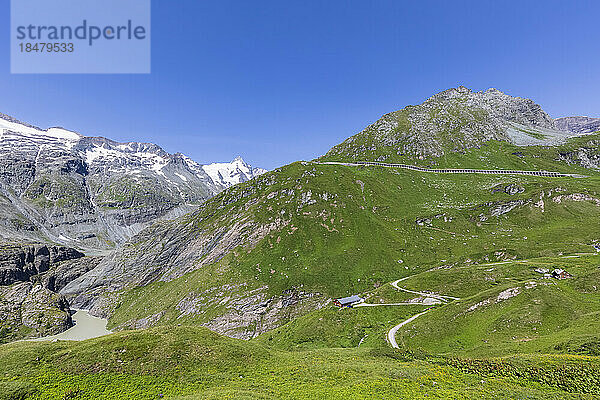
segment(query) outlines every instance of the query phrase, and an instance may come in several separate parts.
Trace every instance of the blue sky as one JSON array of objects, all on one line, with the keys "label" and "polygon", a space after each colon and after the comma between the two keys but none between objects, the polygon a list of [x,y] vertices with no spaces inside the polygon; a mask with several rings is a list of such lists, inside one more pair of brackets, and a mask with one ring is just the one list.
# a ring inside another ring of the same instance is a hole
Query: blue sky
[{"label": "blue sky", "polygon": [[0,0],[2,34],[0,56],[0,111],[43,127],[60,125],[88,135],[98,135],[121,141],[155,142],[170,152],[182,152],[203,163],[229,160],[239,154],[256,166],[272,168],[300,159],[313,159],[388,112],[418,103],[435,93],[461,84],[478,91],[494,86],[509,94],[532,98],[554,117],[569,115],[600,116],[600,31],[598,27],[599,1],[366,1],[241,1],[157,0],[152,2],[152,73],[148,75],[11,75],[9,56],[9,0]]}]

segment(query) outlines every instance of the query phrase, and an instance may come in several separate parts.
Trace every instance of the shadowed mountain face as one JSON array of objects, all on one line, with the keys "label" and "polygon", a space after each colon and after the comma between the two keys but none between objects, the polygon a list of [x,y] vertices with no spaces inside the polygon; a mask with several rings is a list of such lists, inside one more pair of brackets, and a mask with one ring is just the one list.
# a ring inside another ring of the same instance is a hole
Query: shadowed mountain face
[{"label": "shadowed mountain face", "polygon": [[584,222],[598,215],[598,135],[581,136],[557,128],[554,120],[531,100],[511,97],[493,89],[477,93],[461,87],[437,94],[422,104],[383,116],[378,122],[332,149],[322,160],[343,161],[385,159],[471,168],[552,171],[589,176],[583,179],[478,175],[437,174],[386,168],[324,165],[318,161],[294,163],[228,189],[205,202],[199,210],[172,221],[160,221],[139,233],[92,269],[60,290],[80,307],[90,308],[94,314],[109,317],[113,328],[140,328],[158,324],[197,323],[234,337],[251,338],[311,310],[325,306],[331,297],[361,293],[403,276],[438,265],[441,259],[453,266],[576,250],[568,243],[561,249],[546,238],[574,231],[569,243],[579,243],[586,250],[599,232]]},{"label": "shadowed mountain face", "polygon": [[181,154],[169,154],[157,145],[149,143],[118,143],[102,137],[88,137],[60,128],[41,129],[0,114],[0,211],[3,216],[0,220],[0,237],[33,241],[55,242],[93,252],[103,251],[123,242],[155,220],[163,218],[173,218],[195,209],[201,202],[234,184],[248,180],[266,171],[253,168],[239,158],[230,163],[201,165]]}]

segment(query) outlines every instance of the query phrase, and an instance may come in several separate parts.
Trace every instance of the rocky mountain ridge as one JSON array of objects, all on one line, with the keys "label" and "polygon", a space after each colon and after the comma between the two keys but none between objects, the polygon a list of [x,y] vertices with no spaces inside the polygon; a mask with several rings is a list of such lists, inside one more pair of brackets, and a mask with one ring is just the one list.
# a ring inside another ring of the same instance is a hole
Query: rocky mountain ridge
[{"label": "rocky mountain ridge", "polygon": [[60,246],[51,246],[40,244],[18,244],[2,243],[0,246],[0,286],[10,285],[16,282],[22,282],[29,281],[33,276],[41,274],[49,270],[51,266],[64,261],[76,259],[84,257],[84,254],[74,249]]},{"label": "rocky mountain ridge", "polygon": [[520,146],[540,145],[553,146],[564,144],[569,138],[592,132],[588,130],[576,130],[564,120],[555,121],[537,104],[529,99],[511,96],[493,88],[475,93],[462,85],[439,93],[431,97],[420,105],[408,106],[401,110],[387,114],[361,132],[332,148],[325,157],[331,159],[362,159],[376,161],[388,161],[409,158],[423,159],[429,157],[438,157],[455,152],[464,152],[470,149],[479,147],[492,140],[506,142]]},{"label": "rocky mountain ridge", "polygon": [[126,240],[152,222],[161,218],[173,218],[193,210],[203,201],[230,186],[248,180],[265,172],[262,168],[252,168],[239,157],[230,163],[202,165],[179,153],[170,154],[155,144],[134,142],[120,143],[101,137],[89,137],[61,128],[41,129],[0,113],[0,211],[4,216],[0,221],[0,236],[10,239],[20,238],[27,241],[39,241],[59,243],[93,252],[109,249]]}]

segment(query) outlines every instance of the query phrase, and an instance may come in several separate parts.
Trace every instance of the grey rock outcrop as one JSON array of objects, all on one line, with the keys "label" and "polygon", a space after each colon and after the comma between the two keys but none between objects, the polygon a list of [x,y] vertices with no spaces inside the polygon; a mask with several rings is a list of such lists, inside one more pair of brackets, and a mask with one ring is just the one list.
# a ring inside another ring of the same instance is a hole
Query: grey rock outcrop
[{"label": "grey rock outcrop", "polygon": [[101,261],[103,257],[81,257],[83,258],[72,259],[59,263],[45,273],[41,275],[40,280],[43,286],[49,290],[54,292],[58,292],[68,284],[96,267]]},{"label": "grey rock outcrop", "polygon": [[321,308],[329,302],[327,298],[316,293],[307,293],[290,290],[280,296],[270,297],[260,290],[258,290],[228,303],[225,313],[204,324],[207,328],[231,337],[248,340],[268,331],[275,329],[298,316],[317,309]]},{"label": "grey rock outcrop", "polygon": [[514,195],[525,192],[525,188],[519,185],[515,184],[509,184],[507,185],[501,185],[497,186],[492,189],[492,193],[504,192],[505,193],[510,195]]},{"label": "grey rock outcrop", "polygon": [[564,117],[555,119],[555,124],[557,128],[564,131],[568,131],[577,134],[588,134],[598,132],[600,132],[600,118],[593,118],[581,116],[575,116],[571,117]]},{"label": "grey rock outcrop", "polygon": [[83,257],[84,254],[74,249],[60,246],[50,246],[39,244],[26,245],[8,244],[0,244],[0,286],[10,285],[16,282],[20,282],[29,281],[31,277],[48,271],[50,267],[62,261],[77,259]]},{"label": "grey rock outcrop", "polygon": [[585,168],[600,169],[600,139],[591,138],[588,141],[569,151],[563,151],[558,154],[557,161],[561,161],[570,164],[580,165]]},{"label": "grey rock outcrop", "polygon": [[36,337],[56,334],[64,331],[73,325],[68,303],[64,297],[45,288],[41,284],[29,282],[20,282],[9,286],[0,286],[0,343],[25,337]]},{"label": "grey rock outcrop", "polygon": [[69,304],[65,297],[56,292],[68,283],[93,268],[99,261],[100,257],[85,257],[83,253],[71,248],[38,244],[0,243],[0,343],[25,337],[34,337],[50,335],[62,332],[72,326]]}]

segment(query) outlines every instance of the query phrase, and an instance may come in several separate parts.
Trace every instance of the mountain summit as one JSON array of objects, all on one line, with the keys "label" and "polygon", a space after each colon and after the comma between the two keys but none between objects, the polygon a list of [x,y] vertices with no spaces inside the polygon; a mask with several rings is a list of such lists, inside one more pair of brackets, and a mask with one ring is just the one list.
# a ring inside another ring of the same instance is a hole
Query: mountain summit
[{"label": "mountain summit", "polygon": [[418,106],[408,106],[401,110],[387,114],[358,134],[353,136],[329,151],[326,157],[330,159],[342,159],[390,161],[404,157],[438,157],[454,152],[463,152],[472,148],[477,148],[491,140],[502,141],[521,146],[536,145],[556,145],[565,143],[568,138],[585,133],[591,133],[590,129],[576,131],[571,129],[569,124],[554,120],[537,104],[529,99],[510,96],[493,87],[485,91],[475,92],[463,86],[439,92]]},{"label": "mountain summit", "polygon": [[256,176],[261,175],[268,171],[261,168],[254,168],[243,160],[241,156],[237,156],[231,163],[215,163],[203,166],[204,171],[208,174],[215,183],[225,187],[227,187],[250,180],[251,179]]},{"label": "mountain summit", "polygon": [[0,238],[40,241],[49,241],[92,251],[110,248],[127,239],[158,218],[176,217],[194,209],[200,203],[234,184],[248,180],[266,171],[259,168],[253,168],[239,158],[230,163],[221,163],[202,165],[180,153],[170,154],[156,144],[135,142],[121,143],[101,137],[89,137],[61,128],[41,129],[0,113],[0,209],[5,217],[0,225]]}]

